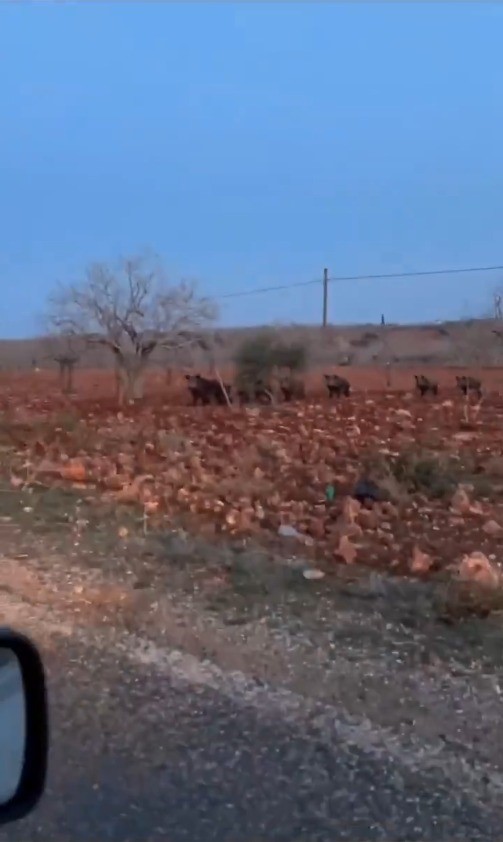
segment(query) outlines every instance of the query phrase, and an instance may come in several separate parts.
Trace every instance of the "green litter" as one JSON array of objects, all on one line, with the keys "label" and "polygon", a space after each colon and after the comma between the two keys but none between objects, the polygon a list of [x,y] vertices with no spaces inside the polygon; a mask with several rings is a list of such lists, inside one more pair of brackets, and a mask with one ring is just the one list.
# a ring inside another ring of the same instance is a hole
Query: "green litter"
[{"label": "green litter", "polygon": [[328,502],[332,502],[335,498],[336,494],[336,490],[334,485],[330,484],[326,487],[325,493],[325,497],[327,501]]}]

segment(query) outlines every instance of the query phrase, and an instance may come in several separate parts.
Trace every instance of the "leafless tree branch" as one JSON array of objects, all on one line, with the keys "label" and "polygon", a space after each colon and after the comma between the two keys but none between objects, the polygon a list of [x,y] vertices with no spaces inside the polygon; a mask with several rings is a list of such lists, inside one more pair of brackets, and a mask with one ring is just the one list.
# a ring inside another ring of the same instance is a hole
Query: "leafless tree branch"
[{"label": "leafless tree branch", "polygon": [[50,321],[59,333],[84,339],[88,346],[100,345],[109,349],[114,356],[123,387],[124,397],[130,398],[141,397],[143,373],[153,352],[158,348],[169,351],[202,341],[204,332],[216,317],[217,313],[215,306],[209,299],[198,296],[194,285],[184,281],[173,286],[168,284],[163,267],[158,259],[150,254],[121,258],[116,268],[103,263],[94,263],[89,266],[82,283],[62,285],[55,291],[49,302]]}]

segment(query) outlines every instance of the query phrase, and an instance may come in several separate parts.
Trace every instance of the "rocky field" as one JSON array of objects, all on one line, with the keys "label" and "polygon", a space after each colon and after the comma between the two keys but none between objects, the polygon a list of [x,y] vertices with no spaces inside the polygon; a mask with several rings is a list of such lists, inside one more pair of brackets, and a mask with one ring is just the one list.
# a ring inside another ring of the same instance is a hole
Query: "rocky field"
[{"label": "rocky field", "polygon": [[362,565],[399,574],[421,576],[456,570],[462,576],[492,582],[498,577],[503,529],[503,399],[495,392],[487,392],[481,401],[467,400],[447,388],[436,398],[422,399],[410,391],[355,390],[354,397],[331,402],[322,398],[277,407],[206,407],[174,406],[169,392],[161,389],[140,404],[117,411],[111,398],[92,399],[91,394],[68,399],[58,394],[53,381],[32,379],[30,389],[23,380],[4,381],[0,434],[3,469],[14,489],[63,484],[115,505],[137,507],[148,530],[155,530],[177,522],[217,543],[223,535],[245,543],[253,541],[287,556],[300,551],[318,572],[305,575],[329,575],[344,565]]}]

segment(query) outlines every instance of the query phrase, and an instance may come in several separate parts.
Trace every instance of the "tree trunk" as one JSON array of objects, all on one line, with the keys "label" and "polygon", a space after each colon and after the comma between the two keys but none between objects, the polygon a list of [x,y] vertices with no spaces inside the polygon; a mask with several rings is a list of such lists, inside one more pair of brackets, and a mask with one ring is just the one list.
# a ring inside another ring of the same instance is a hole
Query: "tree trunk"
[{"label": "tree trunk", "polygon": [[63,392],[65,391],[65,373],[64,364],[60,361],[58,361],[59,369],[59,375],[60,387]]},{"label": "tree trunk", "polygon": [[67,365],[66,387],[66,391],[68,394],[72,394],[74,390],[74,373],[75,363],[71,362]]},{"label": "tree trunk", "polygon": [[128,385],[127,396],[129,400],[138,400],[143,398],[144,394],[144,369],[136,370],[128,372]]},{"label": "tree trunk", "polygon": [[143,361],[140,363],[136,360],[132,361],[126,360],[118,364],[118,382],[119,392],[118,396],[120,405],[124,404],[124,400],[132,401],[142,399],[144,394],[144,376],[146,365]]},{"label": "tree trunk", "polygon": [[73,391],[73,386],[74,362],[63,360],[58,360],[59,367],[60,383],[63,394],[71,394]]},{"label": "tree trunk", "polygon": [[116,358],[114,368],[115,390],[115,396],[117,400],[119,406],[122,406],[124,402],[124,391],[121,373],[121,368]]}]

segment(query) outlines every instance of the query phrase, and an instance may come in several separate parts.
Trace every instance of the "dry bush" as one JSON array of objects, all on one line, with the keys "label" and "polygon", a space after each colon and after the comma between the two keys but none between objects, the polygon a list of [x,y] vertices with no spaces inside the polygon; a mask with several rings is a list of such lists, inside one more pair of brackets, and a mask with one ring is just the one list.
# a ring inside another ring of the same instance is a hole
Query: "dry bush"
[{"label": "dry bush", "polygon": [[399,500],[411,494],[420,493],[431,499],[444,499],[452,495],[460,483],[474,480],[473,467],[455,456],[425,450],[407,449],[397,455],[379,454],[366,456],[363,461],[366,472],[377,483],[384,493],[388,492],[390,499]]},{"label": "dry bush", "polygon": [[301,341],[286,343],[280,339],[273,331],[264,331],[246,340],[239,346],[234,359],[236,370],[236,380],[239,385],[245,388],[253,385],[256,381],[261,380],[268,383],[277,375],[278,371],[286,370],[290,373],[297,373],[306,370],[308,360],[307,347]]}]

